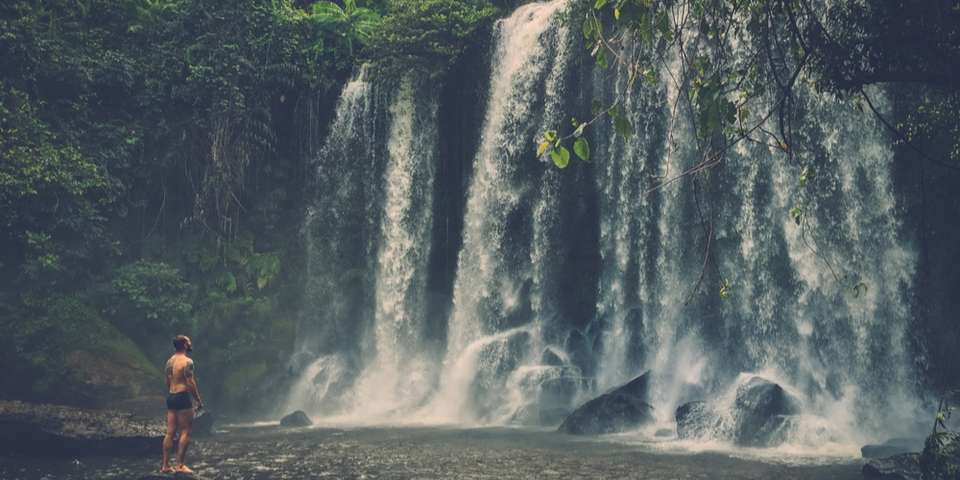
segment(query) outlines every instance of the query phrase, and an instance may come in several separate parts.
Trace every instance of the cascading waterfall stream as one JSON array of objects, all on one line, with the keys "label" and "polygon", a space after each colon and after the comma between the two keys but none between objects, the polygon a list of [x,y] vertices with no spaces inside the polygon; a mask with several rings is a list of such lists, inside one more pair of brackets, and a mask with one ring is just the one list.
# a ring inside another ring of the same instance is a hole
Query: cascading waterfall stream
[{"label": "cascading waterfall stream", "polygon": [[[362,338],[341,338],[344,344],[353,344],[362,359],[361,366],[350,365],[350,352],[336,351],[322,356],[306,369],[291,398],[300,404],[315,405],[314,411],[376,419],[416,407],[432,388],[436,373],[432,367],[433,362],[422,341],[426,327],[426,280],[432,222],[432,199],[437,153],[437,95],[426,80],[409,76],[401,79],[398,86],[366,83],[368,67],[364,66],[358,76],[344,87],[332,133],[324,150],[324,157],[342,157],[341,169],[328,173],[331,179],[365,167],[381,174],[366,176],[368,191],[376,193],[361,197],[354,195],[340,201],[322,200],[321,204],[332,204],[322,220],[311,214],[310,222],[325,221],[323,235],[348,244],[357,240],[349,229],[341,228],[340,219],[348,215],[377,219],[375,246],[366,250],[374,258],[372,279],[364,289],[373,292],[370,325]],[[338,278],[333,274],[324,287],[335,296],[350,296],[351,292],[336,284]],[[352,318],[346,313],[339,321],[363,324],[363,310],[358,310]],[[386,148],[382,149],[376,143],[380,129],[385,130]],[[343,189],[352,182],[342,178],[328,182]],[[350,370],[362,370],[358,380],[352,381]],[[341,262],[345,259],[324,255],[324,261]],[[378,215],[363,217],[361,212],[376,210]],[[351,128],[355,124],[363,125],[365,129]]]},{"label": "cascading waterfall stream", "polygon": [[[556,201],[558,182],[556,172],[545,172],[542,165],[529,165],[529,143],[517,139],[531,138],[552,114],[558,114],[564,73],[568,56],[566,30],[554,17],[567,5],[564,0],[557,1],[525,5],[496,26],[496,44],[484,124],[467,199],[463,246],[459,258],[441,390],[429,410],[433,415],[450,420],[474,417],[480,419],[498,418],[511,412],[495,412],[506,375],[527,361],[535,346],[542,346],[537,320],[544,306],[544,292],[553,279],[543,273],[551,261],[548,243],[556,240],[550,235],[557,220]],[[533,107],[544,101],[543,112]]]},{"label": "cascading waterfall stream", "polygon": [[[844,102],[798,86],[797,105],[805,118],[795,131],[803,146],[791,159],[767,146],[742,142],[728,152],[724,163],[696,176],[669,181],[701,161],[691,114],[681,97],[679,53],[669,52],[656,80],[629,82],[627,69],[595,70],[584,76],[577,30],[565,16],[567,0],[525,4],[494,27],[488,87],[472,170],[465,183],[462,240],[446,319],[427,318],[434,222],[434,184],[445,161],[438,124],[444,104],[429,80],[415,75],[398,80],[371,81],[366,66],[344,89],[331,133],[318,161],[318,194],[306,223],[310,259],[309,310],[300,332],[302,352],[294,357],[301,376],[286,407],[346,420],[555,425],[577,404],[650,370],[655,380],[650,395],[657,423],[639,434],[674,428],[674,410],[685,401],[704,399],[725,418],[731,418],[738,389],[759,375],[778,384],[802,401],[802,413],[785,434],[787,445],[857,445],[890,430],[889,421],[896,416],[906,435],[917,403],[907,338],[916,258],[910,240],[904,236],[891,168],[894,153],[886,134],[870,117]],[[616,133],[610,118],[591,125],[592,160],[563,170],[533,157],[535,138],[596,101],[608,105],[618,98],[634,130],[628,139]],[[594,272],[579,271],[568,244],[589,252]],[[729,423],[696,441],[729,442]],[[593,317],[569,311],[575,297]],[[788,212],[799,204],[804,212],[799,224]],[[445,332],[428,332],[429,326],[445,322]],[[723,299],[718,293],[721,281],[730,287]],[[885,109],[882,90],[872,94]]]},{"label": "cascading waterfall stream", "polygon": [[368,417],[407,410],[417,405],[431,390],[434,374],[422,341],[425,329],[426,271],[430,245],[429,236],[432,224],[432,188],[435,172],[437,140],[437,101],[427,93],[423,98],[425,85],[414,85],[414,80],[408,77],[403,79],[389,108],[389,134],[387,142],[387,162],[384,178],[386,189],[383,201],[375,290],[374,335],[374,358],[366,368],[358,383],[352,403],[354,410]]}]

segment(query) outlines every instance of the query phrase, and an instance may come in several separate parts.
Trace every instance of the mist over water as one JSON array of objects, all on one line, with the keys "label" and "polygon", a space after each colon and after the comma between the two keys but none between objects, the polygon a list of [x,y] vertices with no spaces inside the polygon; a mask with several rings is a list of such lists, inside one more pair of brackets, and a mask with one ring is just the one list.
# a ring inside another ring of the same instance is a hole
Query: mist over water
[{"label": "mist over water", "polygon": [[[650,400],[657,422],[617,441],[653,440],[658,429],[674,430],[675,407],[690,400],[704,400],[722,416],[732,414],[737,388],[757,375],[775,382],[802,401],[802,414],[787,427],[785,444],[775,452],[854,455],[861,444],[910,433],[918,406],[908,333],[916,258],[893,190],[891,141],[872,117],[839,100],[805,90],[797,100],[807,119],[795,134],[808,146],[791,160],[767,146],[743,142],[730,152],[724,164],[695,179],[670,180],[700,162],[689,113],[678,104],[676,52],[654,82],[629,82],[625,71],[584,70],[578,33],[562,19],[567,1],[525,4],[493,30],[489,83],[477,150],[467,188],[462,237],[448,318],[428,322],[427,289],[434,217],[433,193],[441,158],[438,119],[441,100],[433,78],[374,79],[366,66],[344,87],[331,132],[317,162],[317,195],[304,228],[309,246],[308,310],[299,332],[300,349],[290,362],[301,373],[285,407],[340,422],[556,425],[573,407],[650,369],[655,374]],[[591,163],[564,170],[534,158],[535,137],[582,112],[594,100],[608,103],[620,97],[635,134],[623,139],[606,119],[590,127]],[[729,420],[697,439],[657,441],[658,448],[719,448],[730,443]],[[595,278],[586,297],[569,287],[590,277],[571,258],[591,249]],[[583,319],[567,307],[584,301],[593,315]],[[799,225],[787,212],[801,204],[805,214]],[[718,294],[723,283],[730,287],[727,299]],[[592,242],[582,232],[593,229],[598,233]],[[885,109],[882,91],[873,92]],[[810,179],[799,181],[805,167]]]}]

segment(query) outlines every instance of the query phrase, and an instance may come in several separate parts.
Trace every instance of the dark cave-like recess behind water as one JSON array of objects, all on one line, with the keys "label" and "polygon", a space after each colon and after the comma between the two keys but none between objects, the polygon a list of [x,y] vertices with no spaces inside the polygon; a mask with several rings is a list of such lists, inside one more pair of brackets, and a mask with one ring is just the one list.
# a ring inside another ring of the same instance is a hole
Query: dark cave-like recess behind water
[{"label": "dark cave-like recess behind water", "polygon": [[[547,411],[565,410],[650,368],[658,379],[651,400],[661,424],[671,424],[673,410],[694,391],[723,409],[732,407],[729,392],[756,374],[778,382],[802,400],[807,424],[792,431],[794,442],[853,442],[898,428],[905,434],[931,388],[957,380],[948,356],[955,333],[957,273],[940,259],[956,258],[959,231],[948,219],[960,209],[952,192],[958,181],[898,146],[875,119],[844,100],[800,88],[796,104],[805,119],[795,127],[801,148],[791,160],[765,146],[743,142],[729,151],[725,162],[698,175],[670,181],[699,162],[690,114],[677,106],[677,89],[668,79],[678,69],[675,51],[656,81],[629,83],[626,72],[594,68],[573,25],[560,20],[566,1],[527,4],[494,26],[486,43],[475,44],[452,69],[384,75],[378,66],[364,65],[344,87],[330,132],[315,162],[316,190],[304,226],[308,255],[305,309],[292,364],[300,377],[283,408],[364,421],[408,420],[495,423],[541,423]],[[591,104],[621,98],[634,133],[625,139],[606,118],[589,128],[590,162],[573,161],[564,171],[536,156],[536,140],[543,131],[591,117]],[[895,115],[911,93],[894,87],[872,91],[885,114]],[[804,212],[800,223],[788,211],[801,204]]]}]

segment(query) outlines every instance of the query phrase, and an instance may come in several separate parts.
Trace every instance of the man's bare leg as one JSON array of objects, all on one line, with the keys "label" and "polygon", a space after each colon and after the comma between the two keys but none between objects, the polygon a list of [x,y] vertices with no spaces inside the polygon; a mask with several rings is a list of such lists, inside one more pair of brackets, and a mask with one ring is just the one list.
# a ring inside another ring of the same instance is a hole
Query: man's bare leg
[{"label": "man's bare leg", "polygon": [[189,436],[191,432],[194,415],[194,409],[181,410],[176,412],[177,425],[180,432],[178,444],[177,459],[178,464],[177,471],[187,473],[192,473],[192,470],[187,467],[185,463],[185,458],[186,452],[189,442]]},{"label": "man's bare leg", "polygon": [[177,415],[175,411],[171,410],[167,410],[166,421],[166,433],[163,442],[163,451],[161,472],[166,473],[172,473],[173,471],[169,463],[169,453],[173,446],[173,439],[177,423]]}]

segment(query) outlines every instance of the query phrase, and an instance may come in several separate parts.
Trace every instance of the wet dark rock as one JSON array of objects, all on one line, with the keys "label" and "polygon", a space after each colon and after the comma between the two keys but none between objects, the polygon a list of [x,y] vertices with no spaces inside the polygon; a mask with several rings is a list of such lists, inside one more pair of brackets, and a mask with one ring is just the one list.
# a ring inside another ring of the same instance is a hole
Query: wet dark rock
[{"label": "wet dark rock", "polygon": [[892,438],[880,444],[874,444],[866,445],[861,448],[861,453],[863,458],[881,458],[906,453],[915,453],[921,451],[923,447],[923,440],[916,438]]},{"label": "wet dark rock", "polygon": [[298,410],[283,417],[280,422],[280,425],[286,427],[305,427],[314,424],[307,414],[301,410]]},{"label": "wet dark rock", "polygon": [[1,401],[0,406],[0,452],[45,456],[67,456],[110,455],[114,456],[158,454],[165,431],[165,427],[160,416],[155,421],[135,417],[131,414],[112,410],[94,410],[55,405],[31,404],[14,401]]},{"label": "wet dark rock", "polygon": [[540,361],[541,365],[550,366],[563,366],[564,364],[563,360],[552,348],[548,347],[543,350]]},{"label": "wet dark rock", "polygon": [[705,401],[694,401],[681,405],[675,412],[675,416],[677,427],[677,436],[682,439],[691,438],[698,438],[706,436],[715,431],[719,428],[721,421],[720,417],[713,411],[708,406]]},{"label": "wet dark rock", "polygon": [[650,371],[648,371],[627,383],[614,389],[612,393],[622,394],[634,396],[646,401],[649,396],[649,390],[653,375]]},{"label": "wet dark rock", "polygon": [[919,455],[915,453],[907,453],[884,458],[870,460],[862,467],[862,474],[865,480],[922,480],[919,462]]},{"label": "wet dark rock", "polygon": [[925,480],[960,480],[960,433],[954,432],[941,432],[938,439],[932,435],[927,438],[923,451],[919,458],[919,466]]},{"label": "wet dark rock", "polygon": [[659,429],[655,432],[654,436],[660,438],[670,437],[673,433],[673,430],[669,429]]},{"label": "wet dark rock", "polygon": [[589,401],[579,407],[564,420],[558,431],[571,434],[599,434],[620,432],[637,428],[653,421],[652,406],[647,402],[648,388],[651,376],[649,371],[628,383]]},{"label": "wet dark rock", "polygon": [[800,412],[800,401],[784,390],[781,386],[760,377],[754,377],[738,388],[735,405],[736,425],[733,438],[737,444],[745,446],[762,447],[776,446],[786,440],[785,435],[792,425],[794,420],[792,416]]},{"label": "wet dark rock", "polygon": [[564,349],[568,355],[571,362],[583,372],[585,376],[592,376],[594,369],[594,363],[593,355],[590,343],[584,335],[578,330],[570,330],[564,343]]},{"label": "wet dark rock", "polygon": [[208,436],[214,434],[214,425],[216,418],[213,412],[202,410],[195,416],[193,424],[192,434],[196,436]]}]

